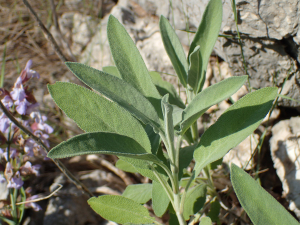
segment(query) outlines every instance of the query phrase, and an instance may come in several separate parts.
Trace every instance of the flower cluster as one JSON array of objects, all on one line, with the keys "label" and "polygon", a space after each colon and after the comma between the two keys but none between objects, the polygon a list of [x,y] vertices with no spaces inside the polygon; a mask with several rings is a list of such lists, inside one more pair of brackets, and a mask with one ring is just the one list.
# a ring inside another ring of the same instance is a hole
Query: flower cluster
[{"label": "flower cluster", "polygon": [[[33,175],[38,176],[40,165],[32,165],[30,161],[34,156],[46,157],[46,152],[27,135],[24,133],[14,124],[10,120],[4,113],[0,111],[0,183],[7,185],[7,189],[16,189],[18,190],[23,187],[24,181],[28,176]],[[38,107],[39,105],[26,84],[31,78],[39,78],[40,76],[36,71],[31,70],[32,60],[29,60],[16,81],[11,91],[6,90],[3,88],[0,89],[0,93],[1,101],[3,104],[18,121],[21,124],[31,131],[34,135],[38,137],[49,147],[49,141],[48,143],[49,134],[53,132],[53,128],[46,123],[47,117],[40,114]],[[40,207],[36,204],[27,204],[27,206],[32,207],[37,211]],[[34,195],[28,198],[31,199],[36,197]]]}]

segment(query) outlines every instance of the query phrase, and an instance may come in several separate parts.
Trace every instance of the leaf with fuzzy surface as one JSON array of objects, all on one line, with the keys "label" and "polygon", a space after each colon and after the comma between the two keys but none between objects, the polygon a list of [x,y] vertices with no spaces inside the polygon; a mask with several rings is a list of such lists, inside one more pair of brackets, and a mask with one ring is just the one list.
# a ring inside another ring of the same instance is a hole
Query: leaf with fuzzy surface
[{"label": "leaf with fuzzy surface", "polygon": [[139,224],[151,224],[156,220],[152,217],[150,217],[148,210],[144,207],[138,203],[130,199],[126,198],[122,196],[104,195],[105,196],[93,197],[88,200],[88,203],[94,211],[107,220],[110,220],[122,224],[128,223]]},{"label": "leaf with fuzzy surface", "polygon": [[196,177],[205,166],[221,158],[232,148],[236,146],[252,133],[257,128],[272,106],[274,99],[276,98],[278,89],[274,87],[267,87],[248,94],[239,100],[225,111],[220,117],[217,122],[208,128],[201,138],[200,142],[194,152],[194,157],[196,164],[194,169]]},{"label": "leaf with fuzzy surface", "polygon": [[185,108],[182,114],[182,121],[180,124],[181,129],[181,133],[185,133],[186,130],[204,113],[212,106],[226,99],[232,95],[241,88],[241,87],[245,82],[248,76],[236,76],[224,80],[207,88],[201,92],[197,94],[190,104]]},{"label": "leaf with fuzzy surface", "polygon": [[137,120],[127,111],[114,102],[110,101],[96,93],[75,84],[63,82],[57,82],[52,85],[48,85],[49,92],[57,105],[62,109],[67,116],[75,121],[80,128],[87,132],[109,132],[116,133],[127,136],[135,140],[146,149],[150,149],[150,143],[146,133],[143,127],[138,120]]},{"label": "leaf with fuzzy surface", "polygon": [[163,16],[161,16],[159,22],[160,30],[164,46],[167,53],[178,76],[181,83],[184,87],[187,87],[187,79],[188,65],[184,51],[179,39],[177,35],[167,19]]},{"label": "leaf with fuzzy surface", "polygon": [[144,204],[150,200],[152,196],[152,184],[144,183],[146,184],[136,184],[127,186],[125,190],[122,195],[122,196],[133,200],[138,203],[143,204]]},{"label": "leaf with fuzzy surface", "polygon": [[170,201],[170,200],[162,185],[158,182],[157,181],[153,181],[152,188],[152,205],[154,212],[156,216],[161,217],[166,211],[169,205]]},{"label": "leaf with fuzzy surface", "polygon": [[121,76],[125,81],[131,85],[146,97],[155,98],[160,99],[160,96],[155,87],[152,81],[147,68],[135,44],[123,26],[114,16],[110,15],[108,21],[107,28],[107,32],[110,48],[117,68]]},{"label": "leaf with fuzzy surface", "polygon": [[[125,81],[118,78],[114,76],[90,67],[83,64],[77,63],[73,63],[69,62],[65,63],[74,74],[76,76],[85,83],[85,84],[99,92],[118,104],[146,124],[150,124],[157,130],[161,129],[161,122],[158,115],[156,110],[152,104],[142,94],[129,84]],[[158,106],[161,112],[160,99],[152,99]]]},{"label": "leaf with fuzzy surface", "polygon": [[[190,59],[190,55],[193,53],[196,46],[200,46],[201,63],[199,64],[201,67],[199,78],[200,76],[202,78],[197,81],[205,80],[205,74],[207,65],[212,51],[216,41],[218,37],[218,34],[220,30],[222,21],[222,0],[210,0],[205,10],[200,24],[193,40],[191,44],[188,56],[188,59]],[[200,83],[195,85],[199,88],[196,93],[200,92],[202,87]]]},{"label": "leaf with fuzzy surface", "polygon": [[151,149],[145,149],[138,143],[133,139],[129,137],[113,133],[95,132],[93,133],[87,133],[75,136],[67,141],[61,143],[55,147],[48,153],[48,157],[53,158],[63,158],[75,156],[79,155],[92,154],[108,154],[127,157],[131,158],[144,160],[160,164],[161,162],[155,155],[151,154]]},{"label": "leaf with fuzzy surface", "polygon": [[296,219],[288,213],[284,207],[278,202],[266,191],[249,175],[244,171],[237,166],[231,163],[231,180],[236,194],[243,208],[244,208],[254,225],[264,225],[268,224],[277,225],[287,224],[292,225],[299,225]]}]

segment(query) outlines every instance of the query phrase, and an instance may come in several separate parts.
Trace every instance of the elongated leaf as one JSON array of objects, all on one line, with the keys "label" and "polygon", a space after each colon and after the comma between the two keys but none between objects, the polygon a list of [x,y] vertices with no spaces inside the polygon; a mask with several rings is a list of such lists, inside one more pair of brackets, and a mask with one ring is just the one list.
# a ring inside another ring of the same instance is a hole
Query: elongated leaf
[{"label": "elongated leaf", "polygon": [[107,33],[110,47],[113,58],[120,74],[123,79],[139,91],[146,97],[149,98],[160,99],[160,96],[152,82],[151,78],[144,62],[140,54],[133,41],[123,26],[114,16],[110,15],[108,20],[107,29]]},{"label": "elongated leaf", "polygon": [[[196,46],[200,46],[200,53],[202,61],[201,66],[201,73],[200,77],[205,80],[205,74],[207,65],[212,51],[216,41],[218,37],[218,33],[219,33],[222,21],[222,0],[210,0],[205,10],[200,24],[193,40],[189,51],[188,58],[189,59]],[[202,85],[198,84],[196,85],[199,87]],[[202,90],[199,88],[198,92]]]},{"label": "elongated leaf", "polygon": [[75,121],[80,128],[87,132],[95,132],[97,131],[118,133],[132,138],[138,142],[142,146],[146,149],[150,149],[150,143],[146,133],[140,122],[135,119],[130,113],[115,103],[110,101],[103,97],[87,89],[72,83],[58,82],[52,85],[48,85],[49,92],[57,105],[64,111],[67,116]]},{"label": "elongated leaf", "polygon": [[164,144],[170,147],[168,148],[167,148],[169,156],[173,164],[174,162],[173,160],[175,159],[173,154],[174,144],[174,132],[173,119],[173,115],[172,117],[173,110],[172,106],[168,103],[168,99],[169,95],[167,93],[162,99],[162,107],[164,118],[165,125],[165,129],[166,137],[168,141],[169,142]]},{"label": "elongated leaf", "polygon": [[[152,104],[138,91],[130,85],[124,81],[114,76],[79,63],[74,63],[68,62],[66,64],[73,73],[81,80],[90,87],[101,93],[113,101],[114,101],[134,115],[136,117],[146,124],[149,123],[158,130],[161,128],[159,118],[157,113]],[[160,99],[159,102],[160,105]]]},{"label": "elongated leaf", "polygon": [[163,16],[161,16],[159,21],[160,29],[161,34],[164,46],[167,53],[178,76],[181,83],[184,87],[187,87],[187,79],[188,65],[184,51],[179,39],[174,30],[167,19]]},{"label": "elongated leaf", "polygon": [[146,160],[152,162],[158,163],[162,163],[155,155],[151,154],[151,149],[145,149],[133,139],[126,136],[121,135],[113,133],[96,132],[94,133],[87,133],[75,136],[67,141],[61,143],[55,147],[48,153],[48,157],[53,158],[62,158],[88,154],[108,154],[127,157],[138,159]]},{"label": "elongated leaf", "polygon": [[182,119],[183,109],[178,107],[179,106],[173,105],[172,104],[173,110],[173,124],[175,128],[180,129],[177,127],[179,127],[178,125],[181,121]]},{"label": "elongated leaf", "polygon": [[188,190],[184,204],[184,210],[183,215],[185,220],[188,220],[190,216],[196,214],[203,206],[205,202],[206,198],[206,185],[204,184],[200,184]]},{"label": "elongated leaf", "polygon": [[181,133],[185,133],[186,130],[208,109],[212,106],[226,99],[236,92],[245,82],[248,76],[237,76],[235,77],[231,77],[209,87],[204,90],[196,95],[192,101],[183,112],[182,116],[183,116],[182,122],[180,124],[181,129]]},{"label": "elongated leaf", "polygon": [[150,125],[146,125],[145,130],[147,134],[150,141],[151,146],[151,150],[153,154],[156,154],[161,142],[161,139],[159,134],[155,133],[153,129]]},{"label": "elongated leaf", "polygon": [[215,124],[208,128],[202,136],[200,141],[194,153],[194,158],[196,162],[195,169],[195,175],[196,177],[206,165],[222,157],[232,148],[236,146],[254,131],[259,125],[270,109],[277,94],[277,88],[273,87],[267,87],[248,94],[242,98],[224,112],[220,117]]},{"label": "elongated leaf", "polygon": [[268,224],[277,225],[287,224],[292,225],[299,225],[296,219],[288,213],[284,207],[278,202],[266,191],[249,175],[237,166],[231,163],[231,180],[236,194],[243,208],[244,208],[254,225],[264,225]]},{"label": "elongated leaf", "polygon": [[112,66],[105,66],[107,67],[103,67],[102,70],[107,73],[115,76],[121,79],[122,79],[122,78],[117,68],[118,67]]},{"label": "elongated leaf", "polygon": [[188,82],[189,86],[193,88],[195,94],[199,93],[198,92],[198,90],[202,90],[205,80],[205,75],[206,74],[202,73],[202,59],[200,50],[200,46],[196,46],[194,50],[190,55],[190,63],[188,73]]},{"label": "elongated leaf", "polygon": [[120,169],[126,172],[133,173],[138,173],[138,172],[135,167],[128,162],[125,161],[121,159],[120,159],[116,162],[115,166]]},{"label": "elongated leaf", "polygon": [[133,200],[138,203],[143,204],[144,204],[150,200],[152,196],[152,184],[151,184],[145,183],[147,184],[136,184],[127,186],[125,190],[122,195],[122,196]]},{"label": "elongated leaf", "polygon": [[169,199],[167,194],[160,183],[156,181],[153,181],[152,188],[152,205],[154,212],[156,216],[161,217],[166,211],[170,202],[170,199]]},{"label": "elongated leaf", "polygon": [[94,211],[107,220],[110,220],[121,224],[128,223],[139,224],[152,223],[156,220],[148,215],[150,214],[147,209],[138,203],[130,199],[126,198],[122,196],[104,195],[105,196],[93,197],[88,200],[88,203]]},{"label": "elongated leaf", "polygon": [[215,197],[210,203],[210,209],[207,215],[207,216],[211,218],[212,222],[217,222],[217,224],[220,224],[219,213],[220,215],[220,208],[221,208],[219,200]]},{"label": "elongated leaf", "polygon": [[212,225],[212,222],[210,218],[208,217],[202,217],[200,221],[200,225]]},{"label": "elongated leaf", "polygon": [[179,175],[178,173],[179,181],[181,178],[183,173],[183,169],[187,168],[191,162],[193,158],[193,154],[196,147],[196,145],[191,145],[180,149],[179,154]]},{"label": "elongated leaf", "polygon": [[152,80],[158,91],[161,96],[163,96],[167,94],[169,94],[169,100],[170,104],[172,104],[184,109],[185,107],[185,105],[172,84],[162,79],[159,73],[152,71],[150,73]]},{"label": "elongated leaf", "polygon": [[[139,159],[126,157],[122,156],[119,156],[120,159],[132,165],[138,173],[139,173],[143,176],[150,178],[152,180],[158,181],[152,170],[150,169],[150,165],[152,165],[152,163],[151,162]],[[162,168],[159,167],[156,169],[159,174],[167,180],[167,176]]]}]

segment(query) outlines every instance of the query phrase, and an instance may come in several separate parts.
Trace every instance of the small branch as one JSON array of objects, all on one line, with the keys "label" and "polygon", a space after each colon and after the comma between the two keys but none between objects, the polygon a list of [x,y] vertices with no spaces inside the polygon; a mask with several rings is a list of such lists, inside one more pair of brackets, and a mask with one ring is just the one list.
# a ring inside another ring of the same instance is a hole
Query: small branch
[{"label": "small branch", "polygon": [[68,60],[65,56],[60,49],[60,48],[56,42],[52,35],[44,25],[40,19],[27,0],[23,0],[23,1],[25,5],[29,10],[34,17],[38,24],[42,30],[46,37],[52,45],[54,49],[54,50],[58,56],[61,60],[63,62],[69,61]]},{"label": "small branch", "polygon": [[93,155],[89,155],[87,158],[88,161],[92,161],[92,162],[100,165],[108,169],[114,173],[122,179],[126,185],[127,186],[133,184],[133,183],[128,175],[123,171],[119,169],[106,160],[102,158],[94,157]]},{"label": "small branch", "polygon": [[63,187],[61,184],[57,184],[59,187],[49,195],[44,197],[39,198],[26,201],[22,202],[19,202],[14,205],[21,205],[23,204],[36,202],[41,201],[47,199],[51,197]]},{"label": "small branch", "polygon": [[58,21],[57,16],[56,9],[55,5],[54,0],[49,0],[51,6],[53,18],[54,24],[54,26],[63,44],[65,49],[68,53],[72,60],[72,61],[76,62],[77,61],[71,50],[69,43],[66,41],[61,32],[61,31]]},{"label": "small branch", "polygon": [[[60,160],[56,159],[52,159],[53,161],[56,165],[61,171],[76,187],[84,192],[87,196],[92,197],[93,197],[93,195],[84,184],[83,184],[68,170]],[[41,140],[41,139],[36,136],[30,131],[16,120],[13,115],[9,112],[3,104],[1,100],[0,103],[0,107],[3,112],[10,120],[12,122],[19,128],[28,135],[47,152],[51,151],[50,150]],[[25,1],[27,0],[23,0]]]}]

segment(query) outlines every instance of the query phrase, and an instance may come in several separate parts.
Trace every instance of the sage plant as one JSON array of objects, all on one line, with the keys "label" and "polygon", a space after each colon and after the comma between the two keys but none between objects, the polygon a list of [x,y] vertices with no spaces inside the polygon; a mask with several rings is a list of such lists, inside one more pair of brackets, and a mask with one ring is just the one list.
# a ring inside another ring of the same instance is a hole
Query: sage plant
[{"label": "sage plant", "polygon": [[[166,18],[161,16],[159,24],[163,43],[181,84],[185,88],[188,99],[187,104],[182,101],[172,85],[162,80],[157,72],[149,72],[137,48],[125,29],[115,17],[110,15],[107,26],[107,34],[112,55],[115,63],[115,67],[105,67],[101,71],[79,63],[66,62],[67,67],[92,90],[71,83],[59,82],[48,86],[49,92],[56,103],[85,133],[74,137],[54,147],[47,155],[51,158],[62,158],[88,154],[109,154],[119,156],[117,166],[125,171],[136,172],[151,179],[151,184],[137,184],[128,186],[122,196],[104,195],[87,200],[92,209],[104,218],[122,224],[160,224],[143,205],[151,199],[153,211],[158,218],[168,211],[170,216],[169,224],[194,224],[200,221],[200,225],[208,225],[217,220],[204,210],[208,204],[212,207],[218,204],[216,191],[207,192],[212,183],[210,173],[211,164],[220,159],[231,149],[240,143],[257,128],[269,111],[277,95],[277,87],[268,87],[249,93],[229,107],[212,126],[211,125],[199,139],[198,129],[196,121],[212,106],[228,98],[241,88],[247,80],[247,76],[235,76],[203,89],[208,61],[218,36],[222,20],[222,0],[210,0],[204,14],[200,25],[190,46],[188,57],[184,52],[178,37]],[[239,200],[254,224],[298,224],[294,218],[247,174],[235,165],[231,165],[231,179]],[[185,170],[194,158],[195,164],[190,174]],[[197,179],[200,173],[208,175],[205,181]],[[181,147],[184,140],[190,144],[186,147]],[[160,147],[163,141],[165,148]]]}]

